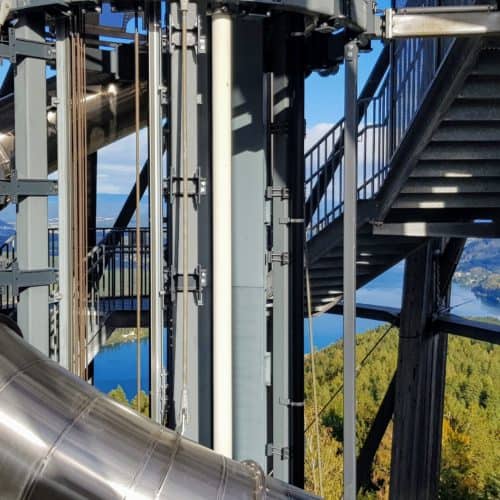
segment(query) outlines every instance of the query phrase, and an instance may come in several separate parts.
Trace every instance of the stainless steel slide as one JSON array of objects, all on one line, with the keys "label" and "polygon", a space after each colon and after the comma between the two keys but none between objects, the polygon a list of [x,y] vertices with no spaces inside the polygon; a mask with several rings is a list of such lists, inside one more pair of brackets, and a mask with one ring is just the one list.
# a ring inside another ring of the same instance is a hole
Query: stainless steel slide
[{"label": "stainless steel slide", "polygon": [[204,499],[311,499],[315,497],[279,481],[265,476],[256,464],[246,464],[227,459],[160,426],[108,398],[49,359],[23,341],[9,324],[2,321],[0,325],[0,499],[83,499]]}]

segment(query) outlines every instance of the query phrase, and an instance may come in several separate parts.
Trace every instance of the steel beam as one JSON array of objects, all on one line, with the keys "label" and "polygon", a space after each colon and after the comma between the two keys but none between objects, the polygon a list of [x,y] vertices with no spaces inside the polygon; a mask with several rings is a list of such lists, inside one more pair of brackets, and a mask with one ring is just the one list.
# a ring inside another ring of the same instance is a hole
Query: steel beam
[{"label": "steel beam", "polygon": [[383,236],[392,235],[414,237],[442,237],[465,238],[471,237],[480,238],[496,238],[500,236],[500,224],[493,222],[405,222],[401,223],[392,223],[374,224],[372,231],[374,235]]},{"label": "steel beam", "polygon": [[500,326],[496,324],[492,324],[480,321],[467,319],[453,314],[442,314],[435,319],[432,326],[434,332],[439,332],[457,335],[463,337],[495,344],[500,344]]},{"label": "steel beam", "polygon": [[162,422],[164,397],[162,393],[162,382],[164,373],[163,350],[163,311],[164,305],[163,240],[163,189],[164,167],[162,159],[162,144],[163,140],[162,127],[162,114],[161,91],[163,86],[161,57],[162,53],[162,46],[159,7],[156,2],[151,2],[148,25],[149,115],[149,198],[150,220],[150,278],[151,282],[150,297],[150,382],[151,389],[150,398],[151,418],[157,422]]},{"label": "steel beam", "polygon": [[299,488],[304,488],[304,462],[305,458],[304,435],[304,321],[304,254],[305,244],[304,209],[305,201],[304,184],[305,180],[304,159],[305,113],[304,107],[305,89],[305,56],[304,37],[293,36],[303,28],[303,16],[293,15],[291,21],[291,31],[287,53],[287,60],[289,69],[291,102],[288,139],[288,166],[290,179],[289,183],[290,189],[289,218],[285,221],[289,226],[290,250],[289,282],[290,286],[290,364],[289,368],[290,384],[290,475],[290,482]]},{"label": "steel beam", "polygon": [[[184,185],[183,176],[185,172],[188,179],[194,179],[199,174],[198,141],[198,57],[197,48],[193,45],[186,47],[186,67],[183,68],[182,44],[180,36],[183,16],[180,3],[174,1],[170,6],[170,28],[171,32],[170,57],[170,140],[169,185],[173,188],[169,194],[169,227],[171,247],[169,251],[169,260],[171,280],[174,274],[178,285],[175,291],[170,290],[174,307],[172,311],[172,336],[174,349],[171,353],[174,359],[173,388],[173,396],[175,407],[170,410],[178,428],[182,423],[182,404],[186,405],[188,418],[184,428],[184,435],[195,441],[199,441],[202,422],[200,415],[200,377],[199,364],[208,353],[199,350],[199,311],[206,305],[200,305],[194,292],[188,291],[186,315],[184,315],[183,286],[182,274],[186,257],[188,273],[194,273],[200,264],[198,252],[200,243],[198,238],[199,228],[198,217],[200,206],[206,207],[206,198],[199,193],[200,181]],[[186,6],[186,29],[190,36],[195,33],[198,16],[198,4],[190,1]],[[182,116],[182,99],[185,99],[186,110],[185,125]],[[183,201],[184,189],[188,194],[187,213]],[[210,442],[206,430],[202,438],[205,443]],[[187,238],[188,254],[184,255],[184,244]],[[205,370],[203,374],[210,381],[210,374]],[[183,321],[188,321],[185,329]],[[204,243],[210,245],[208,238]]]},{"label": "steel beam", "polygon": [[494,6],[486,5],[485,6],[445,7],[404,9],[400,10],[389,9],[385,10],[385,29],[384,38],[391,39],[417,37],[442,37],[446,36],[455,37],[465,37],[491,35],[496,35],[500,33],[500,12],[493,10]]},{"label": "steel beam", "polygon": [[290,32],[298,32],[300,28],[300,17],[292,14],[281,14],[273,25],[272,40],[273,51],[270,61],[272,74],[270,87],[271,111],[270,123],[271,141],[271,166],[270,185],[268,190],[272,212],[272,245],[268,260],[271,272],[273,306],[272,315],[272,387],[273,409],[272,439],[273,471],[276,477],[301,487],[304,480],[303,367],[304,357],[303,304],[304,198],[303,138],[304,134],[304,50],[302,37],[291,37]]},{"label": "steel beam", "polygon": [[[400,310],[397,308],[386,306],[378,306],[366,304],[358,304],[356,306],[356,316],[362,318],[393,323],[395,326],[399,325]],[[343,303],[339,303],[331,308],[327,313],[334,314],[343,314]]]},{"label": "steel beam", "polygon": [[345,45],[345,116],[344,139],[345,172],[344,180],[343,257],[343,295],[344,299],[343,320],[343,352],[344,356],[343,377],[344,387],[343,391],[344,399],[343,428],[344,500],[355,500],[356,496],[356,392],[355,388],[356,370],[356,265],[357,199],[357,105],[358,57],[358,44],[355,40]]},{"label": "steel beam", "polygon": [[[45,60],[25,58],[17,64],[14,82],[15,124],[16,136],[16,160],[17,178],[22,179],[45,179],[47,175],[47,152],[46,87]],[[20,268],[24,270],[37,270],[46,268],[48,263],[47,214],[47,197],[27,197],[19,201],[16,221],[18,262]],[[27,340],[42,352],[48,355],[49,341],[48,287],[30,288],[21,293],[18,308],[18,322]],[[44,17],[37,14],[27,14],[20,17],[16,26],[16,35],[20,38],[36,42],[44,42]]]},{"label": "steel beam", "polygon": [[[273,407],[272,442],[274,454],[272,467],[275,477],[284,481],[290,480],[289,462],[289,441],[290,407],[286,404],[290,397],[289,376],[289,292],[289,263],[283,260],[270,263],[271,271],[273,306],[272,313],[272,389]],[[289,29],[289,18],[285,15],[280,15],[273,26],[272,57],[272,71],[270,95],[271,103],[271,124],[286,123],[289,118],[290,98],[289,79],[286,62],[286,40]],[[287,135],[271,135],[271,175],[270,183],[274,190],[288,190]],[[272,251],[282,255],[289,254],[289,225],[280,224],[280,220],[289,217],[289,208],[288,199],[278,196],[272,198]]]},{"label": "steel beam", "polygon": [[391,470],[390,499],[436,499],[439,474],[447,344],[447,336],[443,334],[433,334],[430,324],[433,313],[440,307],[448,303],[448,293],[445,297],[436,293],[436,263],[441,247],[441,240],[429,240],[429,242],[407,258],[404,280],[397,371]]},{"label": "steel beam", "polygon": [[357,461],[357,491],[364,487],[369,488],[371,485],[371,476],[372,466],[374,458],[394,413],[396,375],[394,375],[390,382],[385,395],[376,414],[369,431],[358,456]]},{"label": "steel beam", "polygon": [[238,460],[249,459],[255,460],[265,470],[267,466],[266,460],[267,430],[267,385],[271,383],[270,376],[267,372],[266,268],[264,256],[267,244],[265,220],[266,168],[266,147],[267,143],[264,113],[263,72],[263,24],[260,18],[243,18],[235,21],[233,32],[234,41],[233,102],[232,226],[233,236],[233,388],[234,392],[233,441],[234,458]]}]

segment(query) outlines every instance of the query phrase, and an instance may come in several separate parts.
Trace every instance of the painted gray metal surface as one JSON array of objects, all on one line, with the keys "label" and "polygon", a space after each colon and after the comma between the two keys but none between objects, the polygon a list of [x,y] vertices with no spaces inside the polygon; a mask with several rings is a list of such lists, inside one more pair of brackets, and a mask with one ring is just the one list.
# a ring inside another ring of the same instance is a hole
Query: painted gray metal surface
[{"label": "painted gray metal surface", "polygon": [[265,470],[266,466],[265,452],[267,441],[267,390],[265,376],[265,362],[267,338],[266,299],[266,276],[265,253],[266,249],[265,204],[266,178],[266,132],[264,114],[264,91],[262,74],[263,56],[263,28],[261,19],[242,18],[234,21],[233,120],[232,213],[233,277],[233,399],[234,411],[233,436],[234,459],[255,459]]},{"label": "painted gray metal surface", "polygon": [[[289,266],[286,258],[271,263],[272,296],[273,300],[272,317],[272,409],[273,421],[272,425],[273,469],[274,476],[285,481],[289,481],[289,408],[287,404],[289,397]],[[272,125],[286,124],[291,106],[286,61],[286,38],[289,27],[288,19],[283,15],[276,23],[273,30],[273,71],[270,94],[272,100],[271,115]],[[289,201],[287,197],[275,196],[272,200],[272,253],[289,256],[289,226],[279,222],[289,216]],[[288,189],[288,139],[286,134],[274,134],[271,138],[272,177],[269,182],[275,190]]]},{"label": "painted gray metal surface", "polygon": [[[16,140],[16,164],[18,179],[43,179],[47,177],[47,151],[46,88],[45,61],[36,59],[24,58],[17,66],[17,71],[14,78],[14,105]],[[47,199],[43,197],[27,197],[19,201],[16,220],[17,230],[17,252],[19,268],[23,270],[37,270],[47,268],[48,263],[47,214]],[[26,289],[21,293],[18,308],[18,321],[28,341],[42,352],[48,355],[49,343],[48,293],[47,286]],[[44,20],[40,16],[31,14],[20,17],[16,30],[17,37],[28,40],[44,41]]]},{"label": "painted gray metal surface", "polygon": [[[169,219],[171,235],[172,272],[178,274],[179,291],[175,295],[174,321],[175,349],[174,397],[176,424],[180,424],[181,397],[183,388],[183,306],[182,293],[183,247],[183,211],[182,192],[184,188],[182,178],[183,173],[181,143],[181,110],[182,88],[181,83],[182,71],[180,38],[181,14],[178,1],[170,4],[170,30],[180,36],[174,38],[179,42],[171,43],[170,74],[170,164],[169,177],[180,178],[178,194],[171,197],[171,213]],[[190,291],[188,299],[188,338],[187,369],[188,422],[185,431],[185,436],[195,441],[199,441],[200,410],[199,405],[199,384],[198,365],[200,358],[198,343],[198,309],[195,294]],[[198,150],[197,146],[198,136],[198,79],[197,56],[194,47],[188,47],[186,75],[187,123],[187,161],[188,177],[192,178],[197,175],[198,163]],[[194,273],[199,263],[198,254],[198,206],[195,199],[191,195],[188,206],[188,265],[189,273]],[[188,6],[188,32],[193,32],[197,18],[198,8],[196,3],[190,2]],[[200,197],[200,203],[206,204],[205,197]],[[187,188],[193,193],[191,182]],[[205,244],[211,244],[208,239]],[[206,356],[207,352],[200,355]]]},{"label": "painted gray metal surface", "polygon": [[344,135],[345,161],[344,194],[343,281],[343,297],[344,301],[343,316],[343,350],[344,357],[343,424],[344,500],[355,500],[356,496],[356,358],[356,278],[357,186],[357,90],[358,68],[358,46],[356,41],[345,45],[345,122]]},{"label": "painted gray metal surface", "polygon": [[162,110],[160,90],[162,83],[162,67],[161,63],[162,45],[159,15],[152,15],[149,21],[148,32],[149,47],[148,56],[149,82],[149,157],[150,161],[149,176],[150,239],[150,273],[151,277],[150,300],[150,380],[151,394],[150,398],[151,418],[156,422],[161,422],[163,417],[162,413],[163,409],[162,379],[164,367],[163,352],[163,314],[164,292],[163,257],[163,190],[164,168],[162,156]]}]

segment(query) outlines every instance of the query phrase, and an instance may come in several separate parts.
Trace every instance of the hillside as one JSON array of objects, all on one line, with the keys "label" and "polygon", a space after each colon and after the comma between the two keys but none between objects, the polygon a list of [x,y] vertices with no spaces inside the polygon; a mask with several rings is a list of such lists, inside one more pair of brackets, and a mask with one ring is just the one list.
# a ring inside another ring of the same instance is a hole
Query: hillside
[{"label": "hillside", "polygon": [[[445,417],[443,425],[443,449],[440,488],[440,498],[445,500],[486,499],[500,498],[500,449],[499,445],[500,429],[500,387],[496,382],[500,377],[500,350],[493,345],[450,336],[445,397]],[[363,442],[376,411],[384,395],[397,363],[397,329],[393,328],[361,369],[357,380],[358,416],[357,428],[358,444]],[[341,499],[342,475],[342,396],[341,391],[321,416],[321,440],[324,490],[326,499]],[[316,353],[316,364],[319,404],[321,409],[342,384],[342,343],[340,341]],[[390,424],[377,454],[372,474],[373,490],[361,493],[360,498],[388,498],[392,428]],[[318,481],[315,463],[315,435],[311,426],[306,437],[306,488],[314,491],[314,483]],[[386,325],[358,336],[357,354],[359,362],[386,330]],[[312,383],[310,359],[306,356],[306,427],[311,423],[313,414],[312,403]]]}]

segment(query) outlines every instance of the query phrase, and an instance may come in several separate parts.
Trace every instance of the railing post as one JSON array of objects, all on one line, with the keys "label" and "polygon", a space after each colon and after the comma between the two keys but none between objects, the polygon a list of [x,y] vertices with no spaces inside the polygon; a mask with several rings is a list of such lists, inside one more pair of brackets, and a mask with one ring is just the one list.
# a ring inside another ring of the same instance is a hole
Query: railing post
[{"label": "railing post", "polygon": [[355,500],[356,496],[356,400],[355,383],[356,371],[355,348],[356,322],[356,267],[357,171],[357,88],[358,66],[358,46],[356,41],[351,41],[345,47],[345,116],[344,139],[345,170],[344,181],[344,214],[343,225],[344,229],[343,248],[343,287],[344,299],[343,322],[344,352],[344,403],[343,425],[344,447],[344,500]]}]

